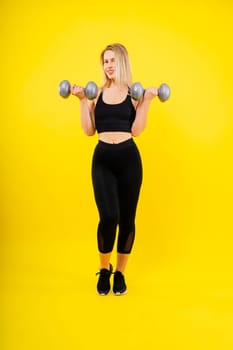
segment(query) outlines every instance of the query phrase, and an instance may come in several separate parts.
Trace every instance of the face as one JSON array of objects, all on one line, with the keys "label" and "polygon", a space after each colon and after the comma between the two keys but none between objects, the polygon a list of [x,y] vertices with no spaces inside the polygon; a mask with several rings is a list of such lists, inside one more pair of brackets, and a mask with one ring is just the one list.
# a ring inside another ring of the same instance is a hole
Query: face
[{"label": "face", "polygon": [[104,71],[106,75],[109,79],[114,80],[115,76],[116,68],[115,55],[113,51],[111,50],[107,50],[104,54],[103,60],[104,58],[103,67]]}]

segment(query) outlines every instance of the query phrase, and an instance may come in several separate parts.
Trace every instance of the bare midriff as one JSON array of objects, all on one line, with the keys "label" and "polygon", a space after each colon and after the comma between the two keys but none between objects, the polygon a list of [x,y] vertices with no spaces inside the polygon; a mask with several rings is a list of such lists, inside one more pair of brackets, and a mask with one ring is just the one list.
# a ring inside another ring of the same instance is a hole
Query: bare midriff
[{"label": "bare midriff", "polygon": [[103,132],[99,133],[99,140],[107,143],[114,144],[120,143],[125,141],[131,138],[132,138],[132,136],[130,132],[117,132],[113,131],[115,132]]}]

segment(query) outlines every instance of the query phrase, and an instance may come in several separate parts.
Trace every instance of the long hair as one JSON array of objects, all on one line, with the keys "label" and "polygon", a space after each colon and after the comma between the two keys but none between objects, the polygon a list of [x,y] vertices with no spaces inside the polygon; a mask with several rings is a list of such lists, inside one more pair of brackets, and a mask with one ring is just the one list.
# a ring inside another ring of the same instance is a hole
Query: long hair
[{"label": "long hair", "polygon": [[[115,79],[116,83],[122,84],[126,84],[127,86],[131,86],[132,82],[132,75],[130,62],[127,50],[122,44],[116,43],[115,44],[111,44],[107,46],[106,47],[102,52],[100,58],[102,66],[103,68],[104,62],[104,53],[108,50],[109,50],[113,51],[115,55],[116,71],[116,77]],[[111,81],[103,71],[103,87],[109,87],[111,82]]]}]

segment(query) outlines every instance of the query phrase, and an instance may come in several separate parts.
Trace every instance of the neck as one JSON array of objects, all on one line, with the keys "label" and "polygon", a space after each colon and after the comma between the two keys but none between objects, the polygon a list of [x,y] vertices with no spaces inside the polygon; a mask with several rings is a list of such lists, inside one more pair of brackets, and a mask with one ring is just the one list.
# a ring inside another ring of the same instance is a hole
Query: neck
[{"label": "neck", "polygon": [[118,83],[113,80],[112,80],[109,86],[109,88],[113,88],[120,89],[127,87],[127,85],[125,84]]}]

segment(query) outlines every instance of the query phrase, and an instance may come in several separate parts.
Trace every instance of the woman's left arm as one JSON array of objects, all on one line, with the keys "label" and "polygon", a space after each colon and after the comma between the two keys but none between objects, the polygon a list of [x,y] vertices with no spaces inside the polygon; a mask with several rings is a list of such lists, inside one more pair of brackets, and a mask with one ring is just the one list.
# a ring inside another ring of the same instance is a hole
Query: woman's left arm
[{"label": "woman's left arm", "polygon": [[152,100],[154,98],[158,95],[158,90],[155,88],[150,88],[146,89],[143,97],[139,102],[136,107],[136,116],[134,122],[132,126],[131,131],[132,136],[139,136],[146,126],[149,108]]}]

